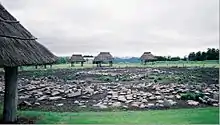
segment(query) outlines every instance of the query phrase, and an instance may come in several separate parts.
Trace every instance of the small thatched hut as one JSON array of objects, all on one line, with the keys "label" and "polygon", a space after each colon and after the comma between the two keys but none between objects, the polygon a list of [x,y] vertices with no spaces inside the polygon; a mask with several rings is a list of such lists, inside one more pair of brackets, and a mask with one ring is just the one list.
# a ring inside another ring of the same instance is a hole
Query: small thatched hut
[{"label": "small thatched hut", "polygon": [[33,65],[50,64],[56,61],[57,57],[52,54],[49,50],[42,45],[36,41],[36,38],[32,36],[32,34],[23,27],[0,3],[0,68],[4,68],[5,74],[5,87],[4,100],[3,117],[3,121],[6,123],[12,123],[16,121],[17,117],[16,115],[18,95],[17,86],[18,66],[29,65]]},{"label": "small thatched hut", "polygon": [[81,63],[81,66],[83,66],[83,64],[85,61],[85,60],[81,54],[73,54],[70,59],[71,65],[71,67],[74,66],[74,63]]},{"label": "small thatched hut", "polygon": [[98,54],[99,55],[95,57],[93,62],[98,65],[97,66],[97,67],[101,67],[101,63],[107,62],[108,64],[109,62],[109,66],[112,66],[113,64],[113,56],[109,53],[111,52],[101,52]]},{"label": "small thatched hut", "polygon": [[146,62],[151,62],[156,60],[156,57],[150,52],[144,52],[142,56],[140,58],[142,64],[146,64]]}]

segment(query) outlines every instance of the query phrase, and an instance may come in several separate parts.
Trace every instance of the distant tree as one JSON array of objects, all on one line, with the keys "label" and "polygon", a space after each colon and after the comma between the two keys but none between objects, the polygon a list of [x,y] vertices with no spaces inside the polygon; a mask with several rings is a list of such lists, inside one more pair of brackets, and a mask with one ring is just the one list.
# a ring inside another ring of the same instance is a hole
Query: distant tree
[{"label": "distant tree", "polygon": [[167,58],[162,56],[156,56],[157,60],[155,61],[167,61]]},{"label": "distant tree", "polygon": [[192,61],[199,60],[197,61],[210,60],[219,60],[219,49],[212,48],[208,48],[206,52],[203,52],[199,51],[195,53],[196,52],[191,52],[188,56],[188,60]]},{"label": "distant tree", "polygon": [[183,56],[185,57],[181,60],[186,61],[188,60],[188,57],[187,56]]},{"label": "distant tree", "polygon": [[218,60],[219,60],[219,49],[216,49],[215,54],[215,59]]},{"label": "distant tree", "polygon": [[219,49],[216,49],[212,48],[212,60],[219,60]]},{"label": "distant tree", "polygon": [[212,56],[211,58],[212,51],[211,53],[211,48],[208,48],[206,53],[207,57],[207,60],[211,60]]},{"label": "distant tree", "polygon": [[202,52],[201,55],[201,61],[207,60],[207,53],[206,52]]},{"label": "distant tree", "polygon": [[195,61],[196,60],[196,56],[195,52],[191,52],[188,57],[189,60],[191,61]]},{"label": "distant tree", "polygon": [[167,59],[167,61],[171,61],[171,56],[168,56]]},{"label": "distant tree", "polygon": [[207,60],[218,60],[219,58],[219,49],[212,48],[208,48],[206,53],[207,55]]},{"label": "distant tree", "polygon": [[171,56],[170,61],[179,61],[180,59],[180,57],[172,57]]},{"label": "distant tree", "polygon": [[64,64],[68,63],[68,61],[69,57],[58,57],[57,64]]},{"label": "distant tree", "polygon": [[200,61],[202,60],[201,56],[201,54],[202,56],[201,51],[198,51],[195,56],[196,56],[195,59],[195,60]]}]

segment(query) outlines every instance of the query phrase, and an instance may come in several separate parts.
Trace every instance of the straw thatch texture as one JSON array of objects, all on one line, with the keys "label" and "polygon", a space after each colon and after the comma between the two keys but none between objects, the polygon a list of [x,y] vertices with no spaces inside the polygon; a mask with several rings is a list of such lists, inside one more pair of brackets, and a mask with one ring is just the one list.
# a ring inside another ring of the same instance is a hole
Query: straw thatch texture
[{"label": "straw thatch texture", "polygon": [[99,55],[94,58],[94,62],[108,62],[113,61],[113,56],[109,53],[111,52],[100,52]]},{"label": "straw thatch texture", "polygon": [[81,54],[73,54],[70,59],[70,62],[85,62],[85,60]]},{"label": "straw thatch texture", "polygon": [[49,64],[51,64],[57,60],[57,57],[51,53],[48,49],[36,41],[36,38],[33,37],[31,33],[26,30],[7,10],[0,4],[0,67],[9,67],[27,65]]},{"label": "straw thatch texture", "polygon": [[151,61],[156,60],[156,59],[151,52],[144,52],[142,56],[139,58],[143,61]]}]

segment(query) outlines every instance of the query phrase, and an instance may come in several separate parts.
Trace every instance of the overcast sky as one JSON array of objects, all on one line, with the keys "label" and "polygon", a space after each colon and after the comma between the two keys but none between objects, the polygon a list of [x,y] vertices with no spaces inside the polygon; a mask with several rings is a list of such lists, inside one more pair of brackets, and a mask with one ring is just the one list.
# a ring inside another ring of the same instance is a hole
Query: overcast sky
[{"label": "overcast sky", "polygon": [[91,54],[96,55],[101,51],[107,51],[111,52],[113,56],[140,56],[145,51],[151,51],[154,55],[169,56],[180,56],[182,57],[192,51],[206,50],[209,47],[219,48],[219,0],[0,0],[1,2],[11,14],[15,16],[34,36],[38,38],[38,41],[58,56],[65,55],[69,56],[73,53]]}]

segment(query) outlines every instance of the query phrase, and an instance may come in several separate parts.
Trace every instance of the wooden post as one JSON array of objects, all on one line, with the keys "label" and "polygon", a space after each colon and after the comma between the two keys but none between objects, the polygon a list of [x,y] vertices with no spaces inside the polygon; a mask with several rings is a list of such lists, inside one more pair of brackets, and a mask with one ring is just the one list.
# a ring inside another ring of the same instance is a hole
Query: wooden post
[{"label": "wooden post", "polygon": [[46,63],[44,66],[45,70],[46,68]]},{"label": "wooden post", "polygon": [[37,69],[37,65],[36,64],[35,69]]},{"label": "wooden post", "polygon": [[83,62],[81,62],[81,67],[83,67]]},{"label": "wooden post", "polygon": [[52,68],[52,64],[50,64],[50,68]]},{"label": "wooden post", "polygon": [[74,67],[74,62],[71,62],[71,67]]},{"label": "wooden post", "polygon": [[3,117],[3,121],[6,123],[12,123],[16,121],[17,119],[16,113],[17,111],[17,102],[18,98],[17,83],[18,67],[6,67],[4,68],[5,72],[5,87],[4,102]]},{"label": "wooden post", "polygon": [[110,68],[111,67],[113,66],[113,62],[111,60],[109,63]]}]

